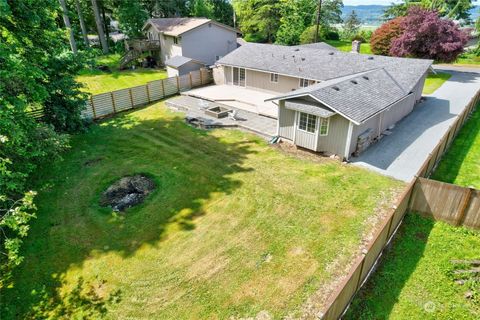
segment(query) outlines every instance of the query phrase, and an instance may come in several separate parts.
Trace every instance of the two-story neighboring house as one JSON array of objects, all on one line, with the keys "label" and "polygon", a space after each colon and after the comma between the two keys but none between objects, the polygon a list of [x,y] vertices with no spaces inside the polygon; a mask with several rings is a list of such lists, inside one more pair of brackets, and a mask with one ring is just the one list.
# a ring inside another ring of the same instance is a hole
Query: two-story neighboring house
[{"label": "two-story neighboring house", "polygon": [[237,37],[238,31],[232,27],[204,18],[154,18],[148,20],[144,25],[143,30],[150,41],[159,42],[159,50],[155,51],[154,55],[158,63],[166,65],[169,76],[181,75],[204,66],[212,65],[221,58],[237,48]]}]

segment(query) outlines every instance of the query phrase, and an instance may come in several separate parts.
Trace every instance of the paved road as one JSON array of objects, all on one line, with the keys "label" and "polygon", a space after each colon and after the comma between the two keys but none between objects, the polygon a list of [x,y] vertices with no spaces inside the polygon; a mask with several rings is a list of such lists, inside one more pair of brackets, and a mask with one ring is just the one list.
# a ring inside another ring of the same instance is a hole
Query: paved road
[{"label": "paved road", "polygon": [[427,100],[416,106],[414,111],[397,124],[392,134],[383,138],[359,157],[351,159],[354,164],[365,167],[386,175],[408,182],[412,180],[429,154],[454,121],[456,116],[461,112],[480,87],[480,68],[471,68],[444,66],[434,66],[438,72],[448,72],[452,74],[451,78],[432,94],[427,96]]}]

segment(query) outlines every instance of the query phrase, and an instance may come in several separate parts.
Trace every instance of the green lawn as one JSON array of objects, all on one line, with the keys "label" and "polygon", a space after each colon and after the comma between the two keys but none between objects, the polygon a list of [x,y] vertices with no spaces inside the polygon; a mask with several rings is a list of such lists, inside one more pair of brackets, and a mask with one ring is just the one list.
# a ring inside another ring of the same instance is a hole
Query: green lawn
[{"label": "green lawn", "polygon": [[165,70],[159,70],[138,68],[135,70],[118,70],[120,55],[116,54],[100,57],[96,60],[98,65],[106,65],[110,67],[111,72],[105,72],[98,70],[94,70],[90,69],[81,71],[76,80],[85,84],[85,91],[91,94],[97,94],[126,88],[145,84],[150,81],[167,78],[167,74]]},{"label": "green lawn", "polygon": [[[450,260],[476,259],[480,258],[480,233],[469,230],[462,227],[454,227],[442,222],[436,222],[416,214],[408,214],[391,249],[386,255],[379,268],[354,300],[345,319],[419,319],[424,320],[435,319],[480,319],[480,281],[475,282],[471,280],[466,285],[460,285],[455,283],[454,271],[463,268],[455,267]],[[465,292],[472,289],[476,295],[474,299],[469,300],[464,297]]]},{"label": "green lawn", "polygon": [[[217,130],[206,132],[185,126],[182,114],[170,112],[161,103],[93,125],[87,133],[73,137],[72,148],[62,161],[39,172],[39,178],[46,183],[40,190],[37,201],[38,213],[23,248],[25,260],[15,274],[15,286],[2,292],[1,319],[58,318],[105,317],[112,319],[136,318],[161,319],[218,319],[250,317],[267,312],[277,318],[290,314],[298,315],[307,298],[318,290],[318,299],[324,298],[324,287],[347,270],[352,256],[357,254],[361,240],[375,222],[375,215],[390,205],[393,194],[404,188],[404,184],[368,171],[328,159],[299,158],[269,145],[262,138],[237,130]],[[119,215],[99,206],[99,196],[113,181],[132,173],[143,173],[152,177],[159,188],[142,204]]]},{"label": "green lawn", "polygon": [[467,187],[472,187],[480,189],[480,104],[478,104],[476,110],[462,128],[449,149],[442,159],[432,177],[434,179],[459,185]]},{"label": "green lawn", "polygon": [[439,87],[451,77],[451,74],[447,73],[440,73],[434,74],[432,73],[427,76],[423,90],[423,94],[431,94],[436,91]]},{"label": "green lawn", "polygon": [[457,65],[475,66],[480,67],[480,56],[476,55],[472,53],[465,53],[461,55],[460,55],[454,64]]},{"label": "green lawn", "polygon": [[[338,40],[326,40],[325,42],[334,47],[337,48],[342,51],[349,52],[350,52],[352,48],[352,44],[350,41]],[[362,43],[361,46],[360,53],[367,54],[372,54],[370,47],[370,43]]]}]

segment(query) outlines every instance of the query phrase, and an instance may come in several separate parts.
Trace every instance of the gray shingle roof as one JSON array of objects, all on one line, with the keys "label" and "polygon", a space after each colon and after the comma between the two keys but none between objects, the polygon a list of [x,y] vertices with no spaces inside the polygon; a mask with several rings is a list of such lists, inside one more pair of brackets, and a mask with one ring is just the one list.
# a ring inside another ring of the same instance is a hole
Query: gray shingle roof
[{"label": "gray shingle roof", "polygon": [[280,100],[296,98],[303,96],[311,96],[345,117],[359,124],[390,106],[407,95],[407,93],[393,78],[384,68],[374,70],[323,82],[304,88],[297,90],[285,95],[273,98]]},{"label": "gray shingle roof", "polygon": [[300,99],[290,99],[285,102],[285,108],[289,109],[303,112],[319,116],[325,118],[327,118],[334,115],[336,113],[329,109],[318,105],[318,103],[307,101]]},{"label": "gray shingle roof", "polygon": [[323,81],[381,68],[385,69],[406,92],[411,91],[415,85],[432,64],[433,60],[398,58],[345,52],[299,46],[284,46],[265,44],[247,43],[216,62],[220,65],[237,66],[282,74],[302,78]]},{"label": "gray shingle roof", "polygon": [[203,65],[205,65],[204,63],[184,56],[175,56],[165,61],[165,65],[172,67],[177,68],[187,63],[191,62]]},{"label": "gray shingle roof", "polygon": [[316,42],[318,43],[314,43],[299,45],[294,47],[303,48],[316,49],[320,49],[334,51],[338,51],[338,49],[324,42]]}]

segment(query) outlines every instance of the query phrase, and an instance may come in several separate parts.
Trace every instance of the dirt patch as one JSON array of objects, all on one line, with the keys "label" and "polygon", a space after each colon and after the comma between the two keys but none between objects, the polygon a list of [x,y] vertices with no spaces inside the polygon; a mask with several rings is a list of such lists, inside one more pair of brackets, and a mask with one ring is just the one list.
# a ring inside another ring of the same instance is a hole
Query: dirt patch
[{"label": "dirt patch", "polygon": [[138,204],[142,203],[148,194],[156,188],[155,183],[149,178],[143,175],[133,175],[124,177],[112,184],[102,195],[100,201],[100,205],[105,207],[110,206],[115,211],[123,211]]},{"label": "dirt patch", "polygon": [[93,166],[102,161],[103,159],[103,157],[98,157],[96,158],[90,159],[84,162],[83,165],[88,167]]},{"label": "dirt patch", "polygon": [[336,156],[329,155],[318,152],[318,153],[310,150],[299,147],[293,144],[288,142],[281,141],[278,143],[271,146],[279,150],[284,153],[288,154],[301,159],[304,159],[316,162],[321,162],[336,161],[340,162],[340,158]]}]

